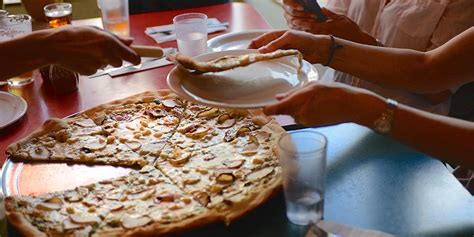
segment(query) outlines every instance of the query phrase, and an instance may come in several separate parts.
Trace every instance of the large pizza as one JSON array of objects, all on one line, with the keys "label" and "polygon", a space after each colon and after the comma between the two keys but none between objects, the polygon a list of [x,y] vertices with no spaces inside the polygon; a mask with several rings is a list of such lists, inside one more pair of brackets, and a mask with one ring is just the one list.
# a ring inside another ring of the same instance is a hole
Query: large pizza
[{"label": "large pizza", "polygon": [[229,223],[261,204],[281,187],[281,171],[275,149],[277,140],[284,131],[276,122],[258,110],[235,110],[206,107],[183,100],[168,91],[158,91],[144,93],[93,108],[70,118],[49,120],[39,129],[27,137],[9,146],[6,153],[11,160],[22,162],[63,162],[72,164],[109,165],[135,168],[132,172],[122,177],[106,180],[69,190],[32,196],[11,196],[6,198],[5,202],[8,221],[26,236],[155,236],[173,233],[219,221]]}]

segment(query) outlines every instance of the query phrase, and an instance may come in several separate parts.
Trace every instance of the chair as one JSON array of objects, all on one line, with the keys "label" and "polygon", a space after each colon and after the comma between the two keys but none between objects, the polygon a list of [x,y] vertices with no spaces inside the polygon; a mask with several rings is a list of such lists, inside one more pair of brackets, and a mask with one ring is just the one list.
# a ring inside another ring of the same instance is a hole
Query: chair
[{"label": "chair", "polygon": [[195,7],[211,5],[216,4],[228,3],[230,0],[129,0],[129,10],[130,14],[144,13],[149,12],[158,11],[162,11],[178,9]]}]

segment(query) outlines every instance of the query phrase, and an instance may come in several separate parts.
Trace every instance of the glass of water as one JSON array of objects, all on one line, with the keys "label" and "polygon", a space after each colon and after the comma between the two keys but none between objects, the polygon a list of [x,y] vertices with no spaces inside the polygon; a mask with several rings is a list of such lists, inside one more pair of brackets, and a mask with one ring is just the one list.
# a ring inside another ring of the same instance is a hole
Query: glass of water
[{"label": "glass of water", "polygon": [[283,181],[287,212],[287,216],[290,222],[299,225],[307,225],[316,223],[323,218],[324,194],[326,159],[326,153],[327,141],[324,135],[317,132],[313,129],[305,129],[303,130],[293,131],[286,134],[281,137],[278,144],[278,153],[283,173]]},{"label": "glass of water", "polygon": [[183,54],[191,57],[199,55],[207,52],[207,15],[200,13],[189,13],[176,16],[173,19],[178,47],[179,52]]},{"label": "glass of water", "polygon": [[128,0],[99,0],[98,2],[101,10],[102,18],[103,25],[104,29],[116,35],[124,37],[128,37],[130,35],[129,14],[129,6]]},{"label": "glass of water", "polygon": [[[0,41],[3,41],[15,38],[16,37],[31,33],[32,31],[32,25],[31,16],[24,14],[19,14],[15,15],[9,15],[1,19],[3,20],[0,24]],[[18,86],[22,86],[30,83],[34,81],[33,74],[31,71],[12,78],[8,80],[8,84],[15,87]]]}]

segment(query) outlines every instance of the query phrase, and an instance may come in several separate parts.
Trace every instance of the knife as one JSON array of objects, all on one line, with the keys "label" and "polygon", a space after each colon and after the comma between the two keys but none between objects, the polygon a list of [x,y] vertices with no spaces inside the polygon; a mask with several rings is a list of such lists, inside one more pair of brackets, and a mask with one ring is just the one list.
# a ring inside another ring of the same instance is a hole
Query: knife
[{"label": "knife", "polygon": [[[152,56],[150,57],[143,57],[141,64],[137,65],[132,65],[134,64],[127,63],[121,67],[110,67],[100,70],[94,74],[89,76],[89,78],[93,78],[103,76],[107,74],[114,76],[123,75],[119,72],[128,72],[128,73],[136,71],[141,71],[155,67],[164,66],[166,64],[160,65],[149,65],[153,62],[162,59],[167,60],[163,58],[168,55],[176,52],[176,48],[163,48],[151,46],[142,46],[136,47],[132,44],[132,48],[136,48],[137,53],[141,56],[143,55]],[[161,55],[160,57],[154,57]]]}]

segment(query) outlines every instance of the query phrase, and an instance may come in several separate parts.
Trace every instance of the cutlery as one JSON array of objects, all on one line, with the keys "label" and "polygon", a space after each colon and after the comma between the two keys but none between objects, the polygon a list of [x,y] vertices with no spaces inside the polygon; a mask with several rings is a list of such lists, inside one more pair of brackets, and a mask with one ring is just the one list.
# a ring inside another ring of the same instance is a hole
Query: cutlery
[{"label": "cutlery", "polygon": [[[162,56],[160,57],[143,57],[142,59],[142,63],[138,65],[135,65],[127,63],[128,64],[121,66],[123,67],[112,67],[104,69],[99,70],[98,72],[94,74],[89,76],[89,78],[93,78],[102,76],[104,75],[113,73],[117,71],[126,69],[127,71],[131,71],[140,69],[145,67],[151,63],[160,59],[170,54],[176,53],[176,48],[165,48],[163,49],[159,47],[150,46],[146,46],[145,49],[142,47],[135,47],[138,48],[142,48],[137,51],[137,52],[141,57],[140,53],[145,54],[150,56],[155,55],[159,55],[160,53],[158,48],[162,49],[161,50]],[[153,52],[142,52],[149,50]],[[142,49],[144,51],[138,52]],[[133,44],[131,48],[134,48]]]},{"label": "cutlery", "polygon": [[[167,35],[172,35],[174,33],[173,30],[147,30],[147,33],[150,34],[157,34],[159,33]],[[226,26],[229,26],[229,23],[227,22],[222,22],[224,23],[220,23],[208,24],[208,28],[214,28]]]}]

